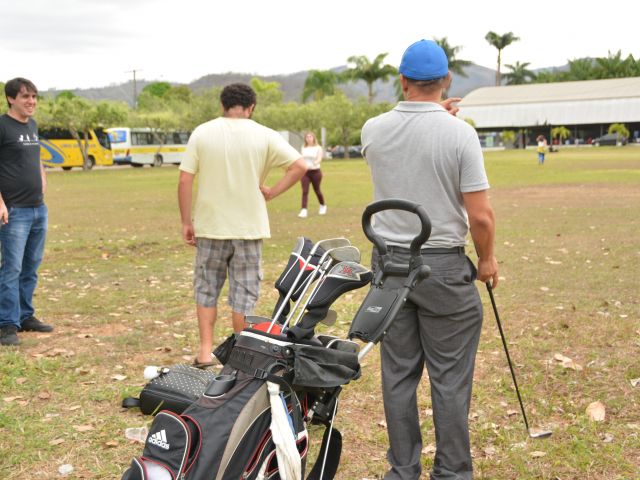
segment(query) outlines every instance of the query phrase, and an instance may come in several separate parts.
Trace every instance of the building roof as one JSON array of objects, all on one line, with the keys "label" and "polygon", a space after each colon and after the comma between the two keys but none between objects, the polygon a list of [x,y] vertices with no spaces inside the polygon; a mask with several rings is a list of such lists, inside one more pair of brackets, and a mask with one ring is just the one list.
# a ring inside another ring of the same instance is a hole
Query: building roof
[{"label": "building roof", "polygon": [[532,84],[496,87],[483,87],[470,92],[460,103],[460,118],[472,118],[477,128],[522,127],[544,125],[573,125],[623,122],[640,122],[640,77],[551,83]]}]

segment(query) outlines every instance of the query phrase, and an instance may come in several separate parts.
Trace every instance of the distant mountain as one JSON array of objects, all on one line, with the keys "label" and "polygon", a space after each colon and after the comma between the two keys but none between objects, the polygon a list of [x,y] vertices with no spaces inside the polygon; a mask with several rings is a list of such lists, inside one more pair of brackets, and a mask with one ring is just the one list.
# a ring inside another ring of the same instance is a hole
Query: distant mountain
[{"label": "distant mountain", "polygon": [[[304,85],[308,72],[302,71],[290,74],[265,76],[231,72],[220,74],[208,74],[186,85],[195,92],[214,87],[220,87],[235,82],[243,82],[248,83],[253,77],[257,77],[264,81],[271,82],[277,82],[281,85],[284,101],[300,101]],[[465,68],[467,77],[454,74],[449,96],[463,97],[468,93],[477,88],[494,85],[495,79],[495,70],[473,64]],[[125,83],[98,88],[70,90],[76,95],[93,100],[112,100],[123,101],[132,105],[133,101],[134,86],[132,80]],[[395,79],[387,82],[378,81],[374,85],[375,101],[396,103]],[[343,84],[338,87],[350,98],[354,99],[367,96],[367,87],[365,82]],[[136,82],[136,89],[138,93],[147,85],[154,81],[140,80]],[[54,96],[61,90],[49,90],[42,93]],[[345,66],[332,69],[337,72],[344,70]]]}]

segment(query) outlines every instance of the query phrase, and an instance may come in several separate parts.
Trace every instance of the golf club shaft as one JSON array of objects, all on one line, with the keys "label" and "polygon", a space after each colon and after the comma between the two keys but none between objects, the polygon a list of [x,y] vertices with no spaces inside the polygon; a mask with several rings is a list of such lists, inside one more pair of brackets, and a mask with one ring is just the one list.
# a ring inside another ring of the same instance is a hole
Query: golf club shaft
[{"label": "golf club shaft", "polygon": [[496,320],[505,352],[519,403],[527,431],[529,434],[529,425],[522,400],[511,359],[509,353],[504,333],[502,327],[497,308],[493,293],[493,289],[490,283],[488,281],[486,285],[490,298]]}]

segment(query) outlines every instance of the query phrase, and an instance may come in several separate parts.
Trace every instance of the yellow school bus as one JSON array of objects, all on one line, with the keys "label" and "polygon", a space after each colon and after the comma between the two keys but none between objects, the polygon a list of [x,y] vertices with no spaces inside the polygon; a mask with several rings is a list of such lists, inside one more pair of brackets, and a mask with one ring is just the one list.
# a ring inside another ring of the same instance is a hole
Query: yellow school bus
[{"label": "yellow school bus", "polygon": [[[48,167],[60,167],[64,170],[69,170],[74,167],[90,169],[97,165],[107,166],[113,164],[113,158],[109,138],[106,132],[101,129],[90,130],[89,135],[87,164],[84,166],[84,160],[78,143],[69,130],[58,128],[39,128],[39,137],[41,148],[41,162]],[[83,133],[80,133],[81,141],[84,142]]]},{"label": "yellow school bus", "polygon": [[107,130],[113,153],[113,163],[118,164],[128,164],[134,167],[142,167],[146,165],[157,167],[167,164],[180,164],[190,133],[182,131],[162,131],[145,128],[114,127]]}]

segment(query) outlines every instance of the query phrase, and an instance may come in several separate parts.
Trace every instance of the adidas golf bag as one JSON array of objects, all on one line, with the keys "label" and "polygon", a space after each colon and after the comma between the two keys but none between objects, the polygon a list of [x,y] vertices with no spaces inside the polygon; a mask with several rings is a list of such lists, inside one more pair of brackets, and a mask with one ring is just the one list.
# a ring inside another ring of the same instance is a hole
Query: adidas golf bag
[{"label": "adidas golf bag", "polygon": [[[310,406],[318,404],[319,395],[336,389],[361,375],[356,352],[354,348],[327,348],[319,341],[312,344],[292,343],[280,335],[271,335],[258,330],[248,329],[235,336],[226,364],[201,397],[180,415],[165,410],[157,414],[150,429],[142,455],[134,459],[122,480],[278,479],[284,467],[289,473],[282,478],[304,479],[308,441],[305,422]],[[332,446],[326,434],[321,450],[331,449],[332,453],[329,465],[325,465],[326,478],[332,478],[339,463],[340,435],[334,428]],[[322,412],[331,410],[331,405],[325,405],[314,418],[319,424],[324,418]],[[319,478],[319,465],[315,467],[307,478]]]}]

